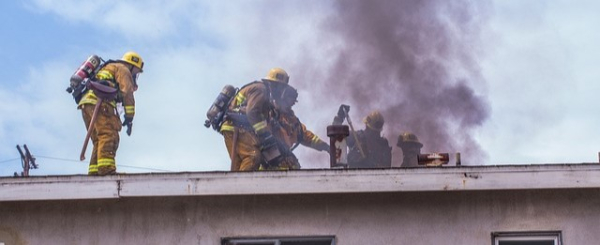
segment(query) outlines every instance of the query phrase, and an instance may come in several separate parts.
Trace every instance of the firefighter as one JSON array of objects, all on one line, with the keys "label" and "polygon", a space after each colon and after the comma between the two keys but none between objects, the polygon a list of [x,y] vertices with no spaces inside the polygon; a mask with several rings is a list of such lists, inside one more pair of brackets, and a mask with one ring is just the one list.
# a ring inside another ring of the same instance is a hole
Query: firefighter
[{"label": "firefighter", "polygon": [[[135,113],[135,104],[134,93],[137,89],[137,76],[143,72],[144,62],[137,52],[126,52],[121,59],[115,61],[109,60],[96,74],[96,80],[111,87],[118,89],[118,94],[116,99],[110,100],[104,100],[100,106],[92,130],[91,137],[93,144],[93,151],[90,159],[88,175],[105,175],[116,174],[115,156],[119,143],[119,133],[122,127],[127,125],[127,135],[131,136],[132,124]],[[82,111],[83,119],[87,129],[88,128],[93,114],[95,105],[98,100],[93,90],[89,89],[83,96],[78,104],[78,108]],[[122,103],[125,112],[123,124],[116,110],[117,103]]]},{"label": "firefighter", "polygon": [[423,145],[423,144],[419,142],[417,136],[409,132],[405,132],[400,135],[398,139],[397,146],[401,148],[403,152],[403,161],[400,167],[418,167],[418,156]]},{"label": "firefighter", "polygon": [[280,141],[275,138],[268,124],[269,115],[274,108],[272,101],[274,99],[279,99],[285,90],[289,87],[289,76],[286,71],[280,68],[273,68],[268,73],[264,79],[244,85],[236,94],[229,105],[225,120],[221,127],[220,131],[224,137],[225,144],[231,159],[231,171],[249,171],[258,170],[263,160],[272,164],[280,161],[291,153]]},{"label": "firefighter", "polygon": [[[275,107],[270,116],[269,125],[275,137],[282,141],[284,145],[292,151],[300,144],[314,149],[318,151],[329,151],[329,145],[323,141],[315,134],[306,128],[304,124],[300,122],[299,118],[295,114],[292,108],[295,103],[297,102],[298,94],[297,90],[290,86],[281,94],[281,99],[273,101]],[[262,166],[261,169],[272,170],[279,170],[300,169],[301,167],[297,159],[291,153],[290,157],[276,166]]]},{"label": "firefighter", "polygon": [[391,168],[391,148],[389,145],[388,140],[380,135],[384,124],[384,119],[379,111],[373,111],[366,117],[363,120],[366,126],[364,130],[358,130],[355,135],[359,142],[352,136],[348,137],[347,142],[349,148],[348,159],[349,168]]}]

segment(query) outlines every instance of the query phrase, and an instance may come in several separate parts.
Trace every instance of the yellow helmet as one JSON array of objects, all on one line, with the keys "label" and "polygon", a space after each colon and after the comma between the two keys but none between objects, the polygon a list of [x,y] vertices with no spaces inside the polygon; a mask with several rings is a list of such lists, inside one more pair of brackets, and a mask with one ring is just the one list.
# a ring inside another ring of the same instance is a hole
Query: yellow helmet
[{"label": "yellow helmet", "polygon": [[366,125],[368,127],[374,130],[381,131],[383,127],[384,123],[384,119],[380,112],[378,111],[372,111],[368,116],[363,119],[363,121]]},{"label": "yellow helmet", "polygon": [[143,60],[139,55],[138,53],[131,51],[127,52],[126,52],[120,60],[132,65],[140,69],[141,72],[143,72],[143,68],[144,64]]},{"label": "yellow helmet", "polygon": [[408,132],[405,132],[401,134],[398,139],[397,146],[402,148],[402,147],[410,145],[416,146],[420,149],[423,145],[424,144],[420,143],[417,137],[417,136],[412,133]]},{"label": "yellow helmet", "polygon": [[289,77],[288,73],[284,70],[280,68],[272,68],[268,73],[265,78],[261,79],[264,81],[269,81],[287,84],[289,83]]}]

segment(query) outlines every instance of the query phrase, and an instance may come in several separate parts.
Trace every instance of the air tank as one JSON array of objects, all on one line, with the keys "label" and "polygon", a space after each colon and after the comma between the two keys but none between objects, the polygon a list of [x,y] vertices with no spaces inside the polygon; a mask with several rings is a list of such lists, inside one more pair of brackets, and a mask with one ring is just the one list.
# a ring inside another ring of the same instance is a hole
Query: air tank
[{"label": "air tank", "polygon": [[96,55],[90,55],[92,56],[88,57],[74,73],[71,77],[70,80],[70,86],[71,87],[67,88],[67,92],[71,93],[84,79],[89,77],[98,67],[100,65],[101,61],[100,57]]},{"label": "air tank", "polygon": [[213,127],[214,127],[220,124],[225,112],[229,102],[236,92],[236,88],[230,85],[225,85],[209,109],[206,114],[207,118],[205,125],[208,128],[212,123]]}]

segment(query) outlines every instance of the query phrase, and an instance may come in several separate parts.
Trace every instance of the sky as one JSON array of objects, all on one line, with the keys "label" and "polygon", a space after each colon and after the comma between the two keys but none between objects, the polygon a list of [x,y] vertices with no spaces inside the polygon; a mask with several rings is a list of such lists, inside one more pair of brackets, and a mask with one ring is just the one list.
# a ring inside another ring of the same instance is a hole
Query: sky
[{"label": "sky", "polygon": [[[138,79],[139,89],[136,93],[136,113],[131,137],[122,132],[116,159],[118,171],[125,173],[203,171],[227,171],[230,165],[222,135],[203,126],[206,112],[222,87],[228,84],[238,87],[265,76],[270,68],[281,67],[290,74],[290,84],[299,90],[299,99],[294,108],[301,122],[327,142],[326,129],[341,104],[348,104],[355,129],[364,129],[362,118],[373,110],[380,110],[386,119],[383,133],[392,148],[394,166],[399,166],[402,154],[396,143],[399,133],[414,132],[424,145],[422,152],[461,152],[463,165],[567,163],[597,162],[600,149],[600,104],[597,99],[600,88],[600,28],[600,2],[589,0],[556,0],[358,1],[291,0],[287,1],[227,1],[167,0],[127,1],[24,0],[0,2],[0,34],[0,177],[23,171],[16,145],[27,144],[40,168],[31,170],[30,175],[87,174],[87,161],[78,161],[86,132],[81,115],[70,95],[65,92],[70,76],[88,56],[95,54],[107,59],[116,59],[129,50],[138,52],[145,61],[144,73]],[[295,152],[304,168],[328,168],[328,155],[300,146]],[[91,144],[85,157],[90,158]]]}]

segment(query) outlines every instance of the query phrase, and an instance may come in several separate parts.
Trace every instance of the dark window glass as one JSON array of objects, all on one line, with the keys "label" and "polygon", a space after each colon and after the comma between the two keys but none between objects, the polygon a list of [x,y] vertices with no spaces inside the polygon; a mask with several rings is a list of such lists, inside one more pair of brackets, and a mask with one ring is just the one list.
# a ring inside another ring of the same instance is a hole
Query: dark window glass
[{"label": "dark window glass", "polygon": [[268,242],[226,242],[223,244],[228,245],[273,245],[276,243]]},{"label": "dark window glass", "polygon": [[499,245],[555,245],[554,241],[550,240],[540,240],[538,241],[501,241],[500,240]]},{"label": "dark window glass", "polygon": [[291,241],[289,242],[281,242],[281,245],[330,245],[332,244],[331,241],[308,241],[304,242],[302,241]]},{"label": "dark window glass", "polygon": [[335,237],[268,237],[264,238],[223,238],[221,244],[224,245],[276,245],[274,244],[283,245],[331,245],[334,243]]}]

